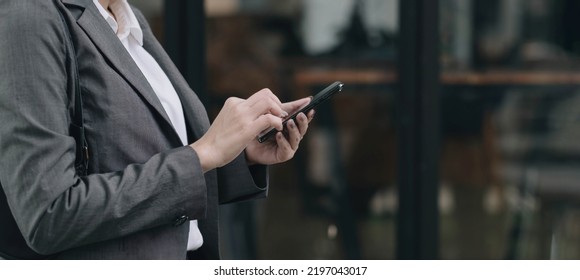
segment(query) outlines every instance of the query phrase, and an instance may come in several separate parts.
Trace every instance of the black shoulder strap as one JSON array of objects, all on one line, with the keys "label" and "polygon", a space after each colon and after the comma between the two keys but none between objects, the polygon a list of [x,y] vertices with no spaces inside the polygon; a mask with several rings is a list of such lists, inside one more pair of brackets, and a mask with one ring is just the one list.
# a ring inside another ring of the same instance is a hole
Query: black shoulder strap
[{"label": "black shoulder strap", "polygon": [[78,176],[86,176],[88,172],[88,168],[89,152],[85,133],[83,111],[82,94],[80,86],[79,78],[78,65],[75,48],[70,35],[70,28],[61,12],[61,18],[66,28],[66,35],[68,50],[73,54],[68,56],[72,58],[70,62],[72,66],[72,76],[74,84],[74,113],[70,131],[71,136],[75,137],[76,145],[76,157],[75,166]]}]

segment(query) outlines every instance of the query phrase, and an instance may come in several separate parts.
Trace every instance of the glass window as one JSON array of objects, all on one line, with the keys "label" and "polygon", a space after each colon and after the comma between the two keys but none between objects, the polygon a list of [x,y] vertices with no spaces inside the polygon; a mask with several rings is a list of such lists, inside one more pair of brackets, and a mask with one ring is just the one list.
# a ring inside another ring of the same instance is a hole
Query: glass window
[{"label": "glass window", "polygon": [[580,100],[579,49],[580,35],[578,31],[580,4],[574,0],[440,0],[442,83],[442,153],[440,161],[441,176],[439,200],[441,257],[447,259],[498,259],[509,258],[540,259],[549,258],[576,259],[580,257],[578,231],[579,213],[577,209],[580,193],[580,176],[578,170],[580,146],[576,140],[580,125]]}]

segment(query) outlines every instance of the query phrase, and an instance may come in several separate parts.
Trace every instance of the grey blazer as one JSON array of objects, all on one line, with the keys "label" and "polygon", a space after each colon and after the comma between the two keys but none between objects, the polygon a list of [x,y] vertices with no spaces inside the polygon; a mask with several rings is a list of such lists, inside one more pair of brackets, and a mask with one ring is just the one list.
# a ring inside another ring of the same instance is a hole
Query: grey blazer
[{"label": "grey blazer", "polygon": [[[209,259],[219,258],[218,233],[218,204],[266,196],[267,187],[267,171],[265,166],[248,167],[243,154],[225,167],[203,174],[196,153],[190,147],[183,147],[154,91],[94,5],[92,0],[1,0],[0,5],[0,152],[0,255],[6,258],[102,259],[185,259],[189,225],[186,220],[198,219],[205,244],[191,257]],[[157,61],[168,75],[182,101],[190,143],[202,136],[210,125],[205,109],[153,35],[142,14],[135,10],[144,33],[144,47]],[[89,175],[80,177],[75,170],[75,141],[69,132],[74,106],[72,57],[77,56],[89,153]],[[75,50],[67,48],[67,36],[71,37]],[[67,30],[59,10],[72,31]]]}]

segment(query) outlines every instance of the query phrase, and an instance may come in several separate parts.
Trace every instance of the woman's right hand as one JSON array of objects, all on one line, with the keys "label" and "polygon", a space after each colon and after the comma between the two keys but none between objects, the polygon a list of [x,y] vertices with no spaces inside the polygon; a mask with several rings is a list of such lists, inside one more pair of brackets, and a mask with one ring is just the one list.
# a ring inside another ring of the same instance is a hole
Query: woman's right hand
[{"label": "woman's right hand", "polygon": [[190,145],[196,152],[200,160],[201,166],[204,172],[226,165],[238,156],[246,147],[260,132],[273,127],[282,131],[282,120],[289,114],[281,109],[282,104],[278,98],[268,89],[264,89],[250,96],[247,100],[232,97],[227,99],[223,107],[205,135],[197,141]]}]

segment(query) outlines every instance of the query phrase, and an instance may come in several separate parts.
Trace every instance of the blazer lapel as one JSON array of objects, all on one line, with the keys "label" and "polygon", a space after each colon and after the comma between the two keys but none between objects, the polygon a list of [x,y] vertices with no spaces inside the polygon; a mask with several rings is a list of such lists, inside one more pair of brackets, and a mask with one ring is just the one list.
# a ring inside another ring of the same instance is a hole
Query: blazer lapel
[{"label": "blazer lapel", "polygon": [[76,21],[85,32],[107,60],[118,73],[134,88],[136,92],[142,96],[145,101],[151,105],[154,109],[165,121],[169,126],[173,128],[170,120],[154,91],[130,55],[121,43],[105,20],[101,16],[91,0],[62,0],[66,4],[70,4],[85,8]]}]

